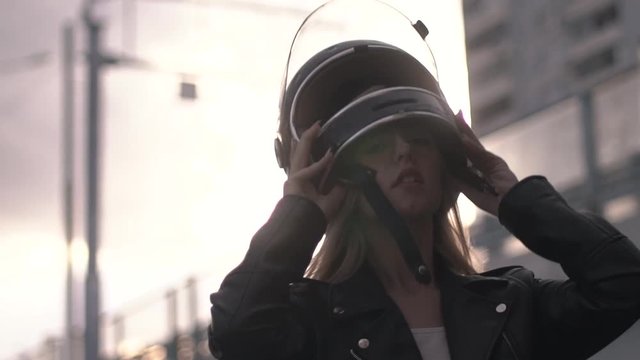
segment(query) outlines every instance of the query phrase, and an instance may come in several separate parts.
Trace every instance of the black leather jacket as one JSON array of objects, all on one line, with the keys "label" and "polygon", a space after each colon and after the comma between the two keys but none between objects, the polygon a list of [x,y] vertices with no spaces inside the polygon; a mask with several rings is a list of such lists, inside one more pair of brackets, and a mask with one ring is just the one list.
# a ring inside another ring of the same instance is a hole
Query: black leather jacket
[{"label": "black leather jacket", "polygon": [[[442,269],[437,274],[442,296],[443,315],[450,355],[453,360],[518,359],[585,359],[607,345],[640,318],[640,251],[623,235],[601,218],[576,212],[568,205],[543,177],[535,176],[521,181],[504,197],[499,210],[499,220],[531,250],[548,259],[560,263],[570,280],[566,281],[541,280],[522,267],[503,268],[472,276],[461,276]],[[365,266],[344,283],[332,284],[302,278],[303,274],[326,225],[320,208],[302,197],[286,196],[279,202],[270,219],[254,237],[244,261],[224,279],[218,292],[211,295],[213,324],[210,329],[210,348],[215,357],[228,360],[257,359],[300,360],[350,359],[419,360],[421,356],[403,316],[370,270]]]}]

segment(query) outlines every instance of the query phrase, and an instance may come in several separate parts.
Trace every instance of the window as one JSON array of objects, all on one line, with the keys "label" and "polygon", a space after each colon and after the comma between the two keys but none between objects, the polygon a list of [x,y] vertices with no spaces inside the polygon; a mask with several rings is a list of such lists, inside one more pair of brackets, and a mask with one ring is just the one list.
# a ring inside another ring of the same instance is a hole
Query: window
[{"label": "window", "polygon": [[599,30],[607,27],[616,22],[618,17],[618,12],[617,8],[615,4],[611,4],[611,5],[593,15],[591,21],[593,26],[595,30]]},{"label": "window", "polygon": [[568,26],[569,30],[573,37],[578,39],[583,38],[607,28],[617,22],[619,17],[619,10],[616,3],[612,3],[572,22]]},{"label": "window", "polygon": [[471,15],[478,12],[485,5],[483,0],[464,0],[463,5],[463,10],[465,15]]},{"label": "window", "polygon": [[467,39],[467,48],[470,50],[481,48],[492,45],[498,44],[504,37],[506,29],[506,23],[501,22],[481,33],[476,35],[470,35]]},{"label": "window", "polygon": [[474,119],[479,122],[488,123],[506,112],[511,109],[512,105],[512,100],[509,94],[501,97],[495,101],[477,110],[476,114],[474,114]]},{"label": "window", "polygon": [[613,66],[615,63],[615,52],[613,48],[609,47],[594,54],[580,61],[574,65],[573,70],[576,77],[581,78],[589,76],[596,73]]},{"label": "window", "polygon": [[474,74],[470,74],[474,83],[481,83],[492,80],[497,77],[510,74],[511,68],[510,60],[506,54],[500,54],[490,63],[486,66],[477,70]]}]

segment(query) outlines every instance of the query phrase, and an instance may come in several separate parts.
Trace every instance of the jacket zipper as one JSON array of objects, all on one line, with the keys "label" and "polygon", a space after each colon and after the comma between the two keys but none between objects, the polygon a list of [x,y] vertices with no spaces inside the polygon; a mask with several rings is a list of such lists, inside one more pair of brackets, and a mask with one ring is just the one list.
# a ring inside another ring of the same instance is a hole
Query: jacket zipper
[{"label": "jacket zipper", "polygon": [[515,360],[519,360],[519,358],[511,342],[508,337],[507,337],[505,332],[502,332],[502,336],[507,344],[512,353],[515,358]]},{"label": "jacket zipper", "polygon": [[353,349],[350,349],[350,353],[353,358],[357,360],[365,360],[359,356],[355,353]]}]

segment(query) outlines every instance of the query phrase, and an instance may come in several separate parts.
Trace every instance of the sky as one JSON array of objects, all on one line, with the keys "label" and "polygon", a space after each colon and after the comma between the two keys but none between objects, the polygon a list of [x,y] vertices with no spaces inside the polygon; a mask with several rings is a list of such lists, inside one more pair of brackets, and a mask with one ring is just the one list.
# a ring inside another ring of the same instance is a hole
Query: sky
[{"label": "sky", "polygon": [[[135,59],[107,69],[102,76],[101,223],[99,263],[105,324],[117,313],[124,314],[132,346],[167,335],[163,324],[153,327],[158,331],[146,331],[142,324],[165,319],[163,296],[168,289],[179,287],[183,295],[185,279],[194,275],[198,281],[198,318],[207,321],[209,293],[215,291],[223,276],[240,261],[254,232],[265,222],[281,194],[285,174],[277,167],[273,151],[281,77],[292,36],[307,12],[319,5],[320,1],[280,0],[138,1],[104,0],[95,2],[95,15],[104,21],[105,51],[121,58]],[[76,32],[75,98],[74,253],[74,323],[82,325],[84,230],[85,65],[82,56],[85,47],[79,0],[0,0],[0,247],[1,321],[0,360],[34,349],[47,337],[63,334],[64,323],[66,247],[63,224],[61,135],[62,131],[61,28],[66,21],[73,25]],[[430,28],[429,43],[435,55],[442,86],[452,108],[469,114],[466,61],[460,1],[388,1],[414,20],[421,19]],[[197,100],[180,99],[179,82],[187,80],[197,84]],[[29,55],[47,53],[41,62],[25,60]],[[182,304],[179,325],[188,325]],[[105,325],[106,344],[114,329]]]}]

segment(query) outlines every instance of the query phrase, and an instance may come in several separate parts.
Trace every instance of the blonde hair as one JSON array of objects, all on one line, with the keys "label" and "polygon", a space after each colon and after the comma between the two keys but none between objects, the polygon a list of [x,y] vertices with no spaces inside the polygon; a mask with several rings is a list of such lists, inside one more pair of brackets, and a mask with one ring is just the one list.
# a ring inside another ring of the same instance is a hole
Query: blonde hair
[{"label": "blonde hair", "polygon": [[[365,237],[362,220],[363,209],[361,205],[364,197],[358,189],[350,188],[347,193],[342,207],[336,216],[328,225],[325,238],[320,248],[311,261],[306,273],[308,277],[332,283],[343,281],[353,275],[363,264],[367,260],[370,250],[370,245]],[[445,198],[441,205],[441,209],[434,214],[434,258],[450,270],[459,274],[473,274],[477,272],[471,246],[466,238],[455,199],[455,195],[443,182]]]}]

